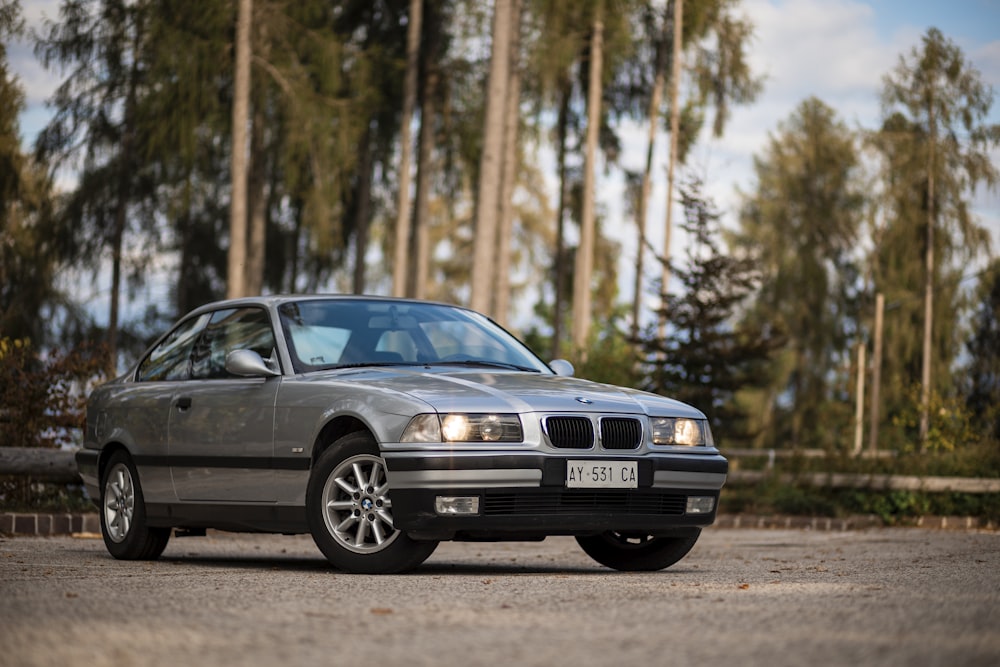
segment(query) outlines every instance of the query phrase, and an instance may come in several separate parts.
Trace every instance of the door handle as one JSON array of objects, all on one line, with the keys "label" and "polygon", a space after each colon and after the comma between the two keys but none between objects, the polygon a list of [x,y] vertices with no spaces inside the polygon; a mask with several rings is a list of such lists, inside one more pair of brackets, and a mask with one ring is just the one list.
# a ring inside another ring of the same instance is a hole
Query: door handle
[{"label": "door handle", "polygon": [[192,403],[191,397],[183,396],[185,397],[179,397],[175,402],[175,406],[181,411],[185,411],[191,407]]}]

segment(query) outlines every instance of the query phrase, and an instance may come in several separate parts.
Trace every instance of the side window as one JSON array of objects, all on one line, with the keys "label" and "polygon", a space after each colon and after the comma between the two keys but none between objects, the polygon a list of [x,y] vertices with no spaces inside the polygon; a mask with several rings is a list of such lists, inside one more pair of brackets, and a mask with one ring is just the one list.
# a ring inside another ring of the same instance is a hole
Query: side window
[{"label": "side window", "polygon": [[268,316],[264,310],[258,308],[223,309],[213,313],[210,321],[194,344],[191,355],[191,377],[198,379],[225,378],[232,377],[225,369],[226,356],[232,351],[243,349],[253,350],[265,359],[270,358],[276,345]]},{"label": "side window", "polygon": [[136,377],[138,381],[163,381],[184,380],[190,378],[190,354],[196,340],[210,319],[209,313],[184,322],[177,327],[160,342],[140,364]]}]

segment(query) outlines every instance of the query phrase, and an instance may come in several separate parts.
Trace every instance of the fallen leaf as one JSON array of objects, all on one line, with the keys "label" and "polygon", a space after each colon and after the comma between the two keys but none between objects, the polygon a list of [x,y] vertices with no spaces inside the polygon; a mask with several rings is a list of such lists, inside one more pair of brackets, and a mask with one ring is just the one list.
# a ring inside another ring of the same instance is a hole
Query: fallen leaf
[{"label": "fallen leaf", "polygon": [[750,585],[747,583],[743,583],[739,585],[739,589],[744,590],[746,590],[750,588]]},{"label": "fallen leaf", "polygon": [[372,608],[369,612],[375,615],[388,615],[393,613],[393,610],[390,608]]}]

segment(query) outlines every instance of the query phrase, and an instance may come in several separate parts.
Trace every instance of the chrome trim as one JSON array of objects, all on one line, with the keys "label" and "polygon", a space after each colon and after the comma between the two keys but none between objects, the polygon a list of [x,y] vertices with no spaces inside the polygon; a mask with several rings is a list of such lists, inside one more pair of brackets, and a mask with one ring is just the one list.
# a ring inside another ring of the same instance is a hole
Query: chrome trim
[{"label": "chrome trim", "polygon": [[718,490],[722,488],[728,476],[724,473],[690,472],[661,470],[654,472],[653,488],[667,488],[672,487],[677,488]]},{"label": "chrome trim", "polygon": [[390,486],[394,489],[407,488],[431,489],[436,488],[482,488],[539,487],[543,472],[538,469],[505,469],[501,470],[433,470],[388,472]]}]

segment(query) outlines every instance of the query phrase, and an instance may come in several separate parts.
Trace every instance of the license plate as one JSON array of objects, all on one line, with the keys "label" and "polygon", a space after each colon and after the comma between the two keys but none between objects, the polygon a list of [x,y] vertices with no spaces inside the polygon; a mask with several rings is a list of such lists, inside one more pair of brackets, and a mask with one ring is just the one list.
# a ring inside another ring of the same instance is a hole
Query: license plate
[{"label": "license plate", "polygon": [[601,461],[569,460],[567,465],[566,488],[637,488],[637,463],[633,461],[626,462],[620,461]]}]

